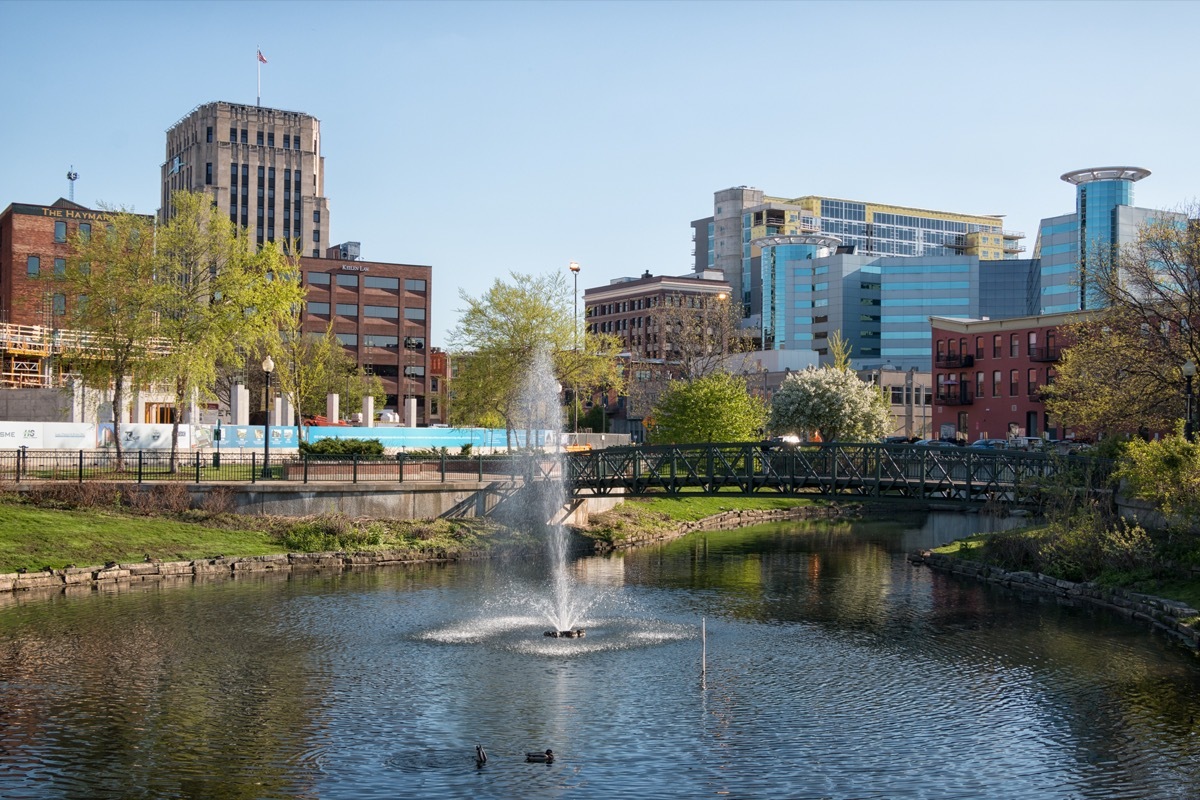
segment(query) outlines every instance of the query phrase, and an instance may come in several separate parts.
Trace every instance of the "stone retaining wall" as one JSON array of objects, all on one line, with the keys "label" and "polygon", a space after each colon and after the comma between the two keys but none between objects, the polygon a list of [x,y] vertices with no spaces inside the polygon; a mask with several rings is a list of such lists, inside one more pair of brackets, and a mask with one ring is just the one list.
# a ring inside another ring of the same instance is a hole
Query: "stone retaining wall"
[{"label": "stone retaining wall", "polygon": [[674,528],[643,536],[612,543],[596,541],[594,548],[596,553],[604,553],[673,540],[696,531],[707,531],[728,530],[770,522],[803,519],[826,519],[847,516],[857,508],[849,509],[831,504],[830,506],[803,506],[787,509],[759,510],[730,510],[695,521],[685,522]]},{"label": "stone retaining wall", "polygon": [[1200,630],[1196,626],[1200,612],[1183,603],[1115,588],[1102,587],[1091,583],[1077,583],[1027,571],[1007,571],[994,566],[941,554],[923,551],[909,556],[911,563],[924,564],[934,569],[1014,589],[1032,591],[1070,599],[1111,610],[1126,618],[1146,623],[1179,639],[1193,649],[1200,649]]},{"label": "stone retaining wall", "polygon": [[487,557],[484,551],[461,551],[429,550],[425,551],[394,551],[343,553],[297,553],[236,558],[217,557],[187,561],[110,564],[103,567],[91,567],[19,573],[0,573],[0,593],[39,589],[44,590],[64,589],[68,587],[97,587],[116,582],[148,582],[166,579],[286,571],[308,568],[344,568],[393,565],[434,561],[460,560]]}]

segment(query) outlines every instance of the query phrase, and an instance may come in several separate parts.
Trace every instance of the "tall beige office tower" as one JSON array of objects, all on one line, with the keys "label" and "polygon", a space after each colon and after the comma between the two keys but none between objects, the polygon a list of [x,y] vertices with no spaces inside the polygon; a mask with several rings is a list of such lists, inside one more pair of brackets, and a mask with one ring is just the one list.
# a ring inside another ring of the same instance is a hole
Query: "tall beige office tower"
[{"label": "tall beige office tower", "polygon": [[330,245],[328,202],[324,194],[324,161],[320,149],[320,120],[304,113],[224,102],[213,102],[199,106],[167,130],[166,159],[161,168],[162,182],[160,221],[170,217],[170,193],[180,189],[208,192],[234,222],[246,228],[259,244],[266,242],[298,243],[297,253],[322,258]]}]

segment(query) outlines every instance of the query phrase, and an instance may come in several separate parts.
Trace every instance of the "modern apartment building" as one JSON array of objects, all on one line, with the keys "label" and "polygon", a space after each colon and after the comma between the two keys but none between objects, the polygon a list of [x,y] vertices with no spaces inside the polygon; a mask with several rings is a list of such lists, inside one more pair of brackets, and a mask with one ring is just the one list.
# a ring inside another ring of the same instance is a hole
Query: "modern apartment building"
[{"label": "modern apartment building", "polygon": [[762,272],[759,241],[770,237],[820,234],[836,237],[843,252],[875,257],[906,256],[927,257],[965,255],[987,261],[1012,258],[1025,249],[1021,241],[1023,234],[1004,230],[1001,216],[965,214],[819,196],[805,196],[792,199],[770,197],[757,188],[741,186],[714,193],[714,216],[692,221],[696,272],[712,268],[723,273],[743,307],[743,316],[754,321],[768,301],[764,286],[769,277]]},{"label": "modern apartment building", "polygon": [[380,377],[387,395],[386,406],[396,410],[405,424],[422,425],[441,423],[445,418],[444,404],[439,401],[440,386],[435,390],[431,385],[429,334],[432,268],[428,266],[342,259],[344,246],[329,249],[325,258],[301,257],[301,267],[306,293],[306,315],[303,325],[305,332],[323,334],[332,322],[334,332],[342,344],[365,370]]},{"label": "modern apartment building", "polygon": [[290,249],[297,242],[296,253],[320,258],[331,245],[328,202],[324,195],[324,161],[321,151],[320,121],[305,113],[217,101],[198,106],[167,130],[166,159],[161,166],[161,220],[169,216],[170,196],[175,190],[206,191],[234,223],[246,228],[257,243],[280,242]]}]

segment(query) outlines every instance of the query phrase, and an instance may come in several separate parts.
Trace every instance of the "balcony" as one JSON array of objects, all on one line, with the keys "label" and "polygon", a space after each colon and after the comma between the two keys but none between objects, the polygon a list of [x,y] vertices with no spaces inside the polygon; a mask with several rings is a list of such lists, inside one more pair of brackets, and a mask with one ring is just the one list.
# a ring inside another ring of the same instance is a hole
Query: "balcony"
[{"label": "balcony", "polygon": [[1031,362],[1057,362],[1060,358],[1060,349],[1056,346],[1030,346],[1027,353]]},{"label": "balcony", "polygon": [[935,361],[935,367],[942,369],[952,369],[970,367],[974,365],[974,355],[945,354],[937,354]]},{"label": "balcony", "polygon": [[973,399],[969,387],[964,386],[960,387],[955,385],[946,385],[939,388],[936,398],[936,405],[954,406],[973,405]]}]

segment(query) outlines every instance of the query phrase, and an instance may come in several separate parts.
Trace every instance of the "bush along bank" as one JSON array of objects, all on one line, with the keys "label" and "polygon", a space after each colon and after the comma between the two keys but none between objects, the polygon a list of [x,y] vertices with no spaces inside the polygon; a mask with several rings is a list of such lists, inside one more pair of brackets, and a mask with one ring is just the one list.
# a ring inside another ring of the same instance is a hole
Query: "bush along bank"
[{"label": "bush along bank", "polygon": [[933,569],[1017,590],[1031,591],[1069,599],[1110,610],[1126,618],[1147,624],[1178,639],[1194,650],[1200,649],[1200,612],[1185,603],[1133,592],[1115,587],[1106,587],[1090,582],[1074,582],[1039,573],[1024,571],[1009,571],[999,567],[950,555],[922,551],[909,556],[910,562],[925,565]]}]

